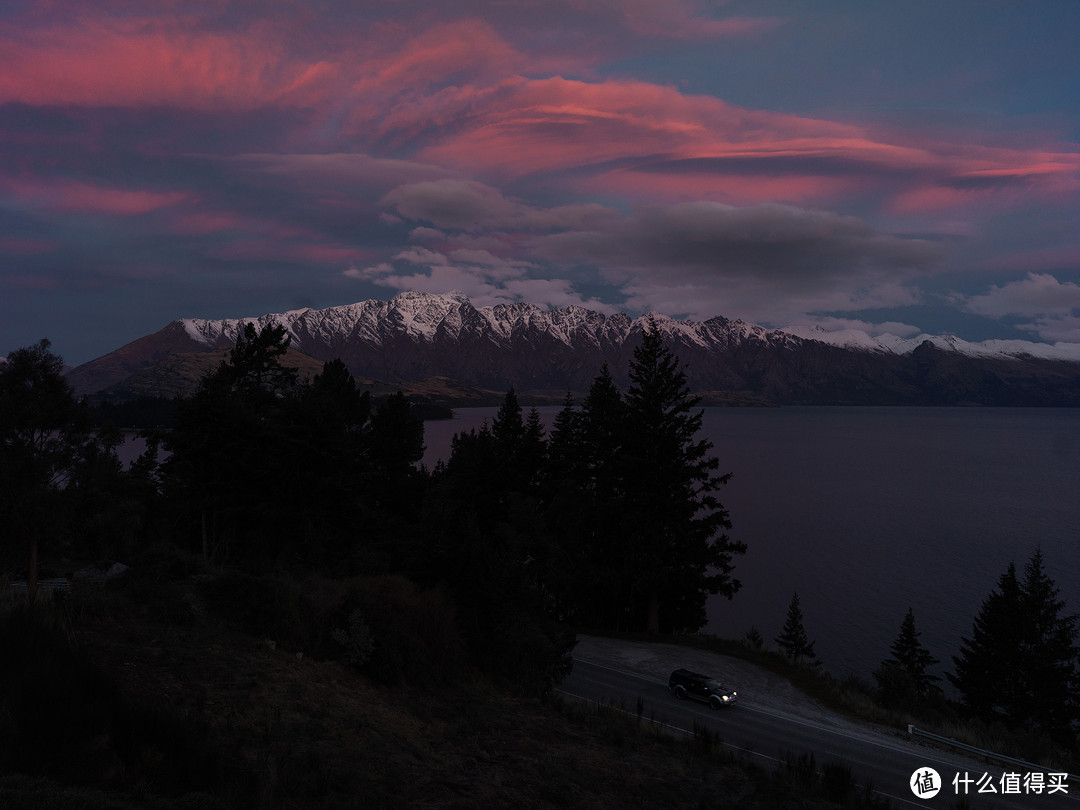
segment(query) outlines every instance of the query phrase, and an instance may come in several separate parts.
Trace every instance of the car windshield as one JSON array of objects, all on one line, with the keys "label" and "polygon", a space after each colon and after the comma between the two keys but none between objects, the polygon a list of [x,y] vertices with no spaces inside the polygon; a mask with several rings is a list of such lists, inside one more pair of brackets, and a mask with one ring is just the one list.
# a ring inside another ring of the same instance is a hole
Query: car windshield
[{"label": "car windshield", "polygon": [[707,687],[710,691],[723,691],[721,684],[717,679],[708,679],[706,683]]}]

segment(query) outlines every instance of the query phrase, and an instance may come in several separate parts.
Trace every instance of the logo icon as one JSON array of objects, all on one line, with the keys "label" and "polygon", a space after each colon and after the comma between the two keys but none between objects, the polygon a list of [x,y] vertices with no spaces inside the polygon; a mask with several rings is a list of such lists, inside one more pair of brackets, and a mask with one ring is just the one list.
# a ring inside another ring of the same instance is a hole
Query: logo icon
[{"label": "logo icon", "polygon": [[912,774],[909,784],[914,795],[921,799],[928,799],[937,795],[942,786],[941,778],[936,770],[928,767],[921,767]]}]

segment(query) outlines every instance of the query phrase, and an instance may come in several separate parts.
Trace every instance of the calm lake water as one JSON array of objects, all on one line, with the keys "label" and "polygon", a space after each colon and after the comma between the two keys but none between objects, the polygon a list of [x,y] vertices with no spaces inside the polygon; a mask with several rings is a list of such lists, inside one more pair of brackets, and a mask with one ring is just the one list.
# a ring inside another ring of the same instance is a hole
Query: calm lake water
[{"label": "calm lake water", "polygon": [[[924,644],[943,663],[936,668],[940,676],[947,670],[983,601],[1012,560],[1021,570],[1035,548],[1041,546],[1048,574],[1055,579],[1069,612],[1080,611],[1080,410],[1052,409],[870,408],[809,407],[768,409],[706,408],[703,429],[724,469],[734,475],[721,496],[734,525],[729,535],[748,544],[748,553],[737,559],[736,573],[744,585],[732,602],[718,597],[709,602],[707,631],[739,639],[754,625],[770,643],[780,631],[793,590],[799,592],[806,630],[827,670],[835,674],[853,673],[866,677],[885,656],[910,605]],[[459,409],[454,420],[426,423],[427,465],[448,456],[453,434],[491,421],[496,408]],[[548,426],[560,408],[539,409]]]}]

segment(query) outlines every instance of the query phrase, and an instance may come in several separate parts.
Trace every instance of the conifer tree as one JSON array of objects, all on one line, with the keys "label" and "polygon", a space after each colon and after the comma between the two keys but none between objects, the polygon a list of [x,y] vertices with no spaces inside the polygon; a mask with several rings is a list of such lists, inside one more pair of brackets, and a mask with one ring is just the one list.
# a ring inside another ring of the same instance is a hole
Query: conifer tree
[{"label": "conifer tree", "polygon": [[1026,687],[1013,718],[1017,723],[1034,723],[1059,742],[1070,745],[1076,742],[1074,724],[1080,717],[1080,701],[1077,696],[1077,688],[1080,684],[1080,652],[1076,645],[1078,615],[1063,613],[1065,607],[1055,583],[1045,572],[1041,550],[1037,548],[1026,565],[1022,586],[1025,626],[1024,664]]},{"label": "conifer tree", "polygon": [[817,658],[813,648],[816,642],[809,641],[803,623],[803,614],[801,610],[799,597],[796,590],[793,595],[788,607],[786,619],[781,633],[775,640],[787,656],[797,663],[805,659],[812,659]]},{"label": "conifer tree", "polygon": [[575,409],[573,395],[567,392],[562,409],[556,414],[548,441],[548,460],[544,478],[546,497],[550,499],[555,492],[567,486],[576,488],[580,486],[582,457],[580,435],[581,420],[579,411]]},{"label": "conifer tree", "polygon": [[51,351],[51,343],[45,338],[33,346],[14,350],[0,367],[0,520],[4,542],[19,542],[20,549],[2,548],[4,562],[15,563],[17,554],[26,554],[29,588],[36,588],[39,546],[73,534],[71,528],[62,525],[84,480],[80,477],[94,465],[120,467],[115,455],[116,437],[110,438],[93,426],[86,401],[76,399],[72,388],[62,375],[63,359]]},{"label": "conifer tree", "polygon": [[882,701],[887,705],[894,706],[909,704],[927,698],[936,688],[934,684],[941,679],[926,670],[939,662],[922,645],[919,640],[921,634],[916,628],[913,610],[909,607],[902,622],[899,633],[891,647],[891,656],[882,662],[874,674]]},{"label": "conifer tree", "polygon": [[718,474],[719,463],[708,441],[698,438],[703,418],[698,399],[691,394],[677,357],[665,346],[658,325],[652,320],[634,354],[629,370],[630,385],[625,396],[625,426],[619,468],[627,583],[631,589],[629,606],[639,625],[651,631],[696,630],[705,624],[705,597],[718,593],[731,598],[741,585],[732,575],[734,555],[745,553],[745,544],[731,541],[724,531],[732,525],[716,494],[731,476]]},{"label": "conifer tree", "polygon": [[609,501],[620,494],[618,460],[623,454],[626,437],[625,408],[621,395],[613,380],[608,366],[604,364],[591,385],[583,405],[578,423],[578,438],[585,467],[585,479],[582,484],[601,502]]},{"label": "conifer tree", "polygon": [[241,330],[229,359],[203,378],[194,396],[177,404],[174,429],[162,441],[171,455],[162,465],[169,501],[185,516],[195,516],[204,557],[221,561],[231,555],[268,563],[283,550],[287,522],[295,505],[286,488],[292,475],[285,462],[290,456],[291,431],[285,429],[288,412],[293,411],[297,371],[281,364],[290,340],[283,326],[265,326],[260,332],[250,322]]},{"label": "conifer tree", "polygon": [[998,707],[1015,705],[1019,689],[1021,634],[1021,592],[1015,565],[1011,563],[998,580],[997,588],[986,597],[974,621],[971,638],[962,638],[961,655],[953,657],[955,673],[948,673],[948,679],[960,692],[963,704],[971,714],[991,721],[999,714]]},{"label": "conifer tree", "polygon": [[1041,550],[1036,550],[1026,566],[1023,580],[1018,579],[1015,565],[1011,564],[999,580],[998,586],[984,601],[974,624],[971,638],[963,638],[960,655],[953,658],[956,673],[947,676],[961,694],[962,704],[970,713],[987,721],[1001,720],[1011,725],[1035,727],[1066,745],[1075,745],[1076,737],[1073,725],[1080,717],[1080,705],[1075,694],[1078,683],[1077,615],[1062,615],[1065,605],[1059,598],[1055,583],[1044,571]]}]

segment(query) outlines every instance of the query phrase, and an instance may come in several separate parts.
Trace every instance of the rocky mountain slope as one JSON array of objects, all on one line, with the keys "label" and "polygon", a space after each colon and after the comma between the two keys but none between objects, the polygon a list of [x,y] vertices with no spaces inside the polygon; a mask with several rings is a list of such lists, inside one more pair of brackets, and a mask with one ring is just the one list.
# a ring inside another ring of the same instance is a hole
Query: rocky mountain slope
[{"label": "rocky mountain slope", "polygon": [[525,302],[478,309],[464,296],[403,293],[386,302],[373,300],[321,310],[305,309],[258,317],[215,320],[183,319],[73,370],[68,378],[81,394],[117,393],[132,376],[159,380],[163,391],[180,355],[224,356],[245,323],[285,325],[293,349],[320,362],[341,357],[355,376],[395,384],[440,376],[489,390],[561,394],[585,391],[605,362],[620,385],[625,387],[627,367],[643,330],[654,320],[670,346],[684,364],[692,390],[710,393],[713,400],[761,401],[776,404],[927,404],[1080,405],[1080,361],[1036,355],[1038,345],[1015,342],[1002,347],[929,337],[917,342],[850,341],[843,345],[719,317],[702,322],[680,321],[656,313],[633,319],[622,313],[609,316],[579,307],[545,310]]}]

